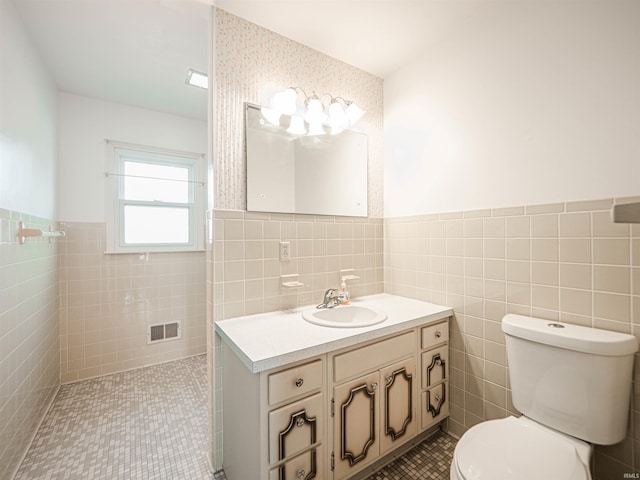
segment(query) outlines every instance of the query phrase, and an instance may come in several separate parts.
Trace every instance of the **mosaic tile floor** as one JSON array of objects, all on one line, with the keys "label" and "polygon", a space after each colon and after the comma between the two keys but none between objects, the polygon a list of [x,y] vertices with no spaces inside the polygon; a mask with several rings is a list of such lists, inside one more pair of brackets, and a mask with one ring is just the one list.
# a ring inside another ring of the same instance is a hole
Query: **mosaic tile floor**
[{"label": "mosaic tile floor", "polygon": [[206,458],[207,440],[207,405],[206,356],[202,355],[168,363],[93,379],[62,386],[14,480],[42,480],[46,479],[83,480],[209,480],[211,476]]},{"label": "mosaic tile floor", "polygon": [[[440,433],[419,444],[409,451],[371,476],[366,480],[450,480],[450,466],[456,443],[456,439],[444,433]],[[214,480],[228,480],[223,471],[215,472]]]},{"label": "mosaic tile floor", "polygon": [[366,480],[449,480],[450,467],[456,442],[455,438],[443,433],[435,436],[419,444],[411,450],[370,477]]},{"label": "mosaic tile floor", "polygon": [[[211,480],[211,475],[206,458],[207,440],[207,409],[206,356],[202,355],[182,360],[84,381],[62,386],[14,480]],[[423,442],[366,480],[449,480],[449,468],[456,440],[448,435],[440,434]],[[226,480],[224,471],[213,474],[214,480]]]}]

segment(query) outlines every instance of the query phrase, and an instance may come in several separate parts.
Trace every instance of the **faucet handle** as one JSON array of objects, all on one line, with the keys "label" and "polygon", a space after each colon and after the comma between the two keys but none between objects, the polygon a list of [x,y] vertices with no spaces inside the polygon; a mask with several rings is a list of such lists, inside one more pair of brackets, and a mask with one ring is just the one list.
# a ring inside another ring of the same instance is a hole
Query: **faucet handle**
[{"label": "faucet handle", "polygon": [[339,300],[339,296],[337,295],[338,289],[330,288],[325,291],[323,303],[319,304],[316,308],[331,308],[340,303]]},{"label": "faucet handle", "polygon": [[330,288],[328,289],[327,289],[324,295],[325,301],[334,297],[334,294],[339,290],[334,288]]}]

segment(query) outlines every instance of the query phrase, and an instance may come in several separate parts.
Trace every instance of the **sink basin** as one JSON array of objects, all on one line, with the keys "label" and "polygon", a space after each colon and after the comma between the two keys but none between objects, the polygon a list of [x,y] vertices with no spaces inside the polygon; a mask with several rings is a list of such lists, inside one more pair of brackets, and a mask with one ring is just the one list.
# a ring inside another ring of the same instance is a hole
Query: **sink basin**
[{"label": "sink basin", "polygon": [[348,304],[350,305],[341,305],[331,308],[319,309],[315,308],[303,311],[302,316],[305,320],[311,323],[322,326],[344,328],[364,327],[383,322],[387,319],[387,315],[384,311],[372,306]]}]

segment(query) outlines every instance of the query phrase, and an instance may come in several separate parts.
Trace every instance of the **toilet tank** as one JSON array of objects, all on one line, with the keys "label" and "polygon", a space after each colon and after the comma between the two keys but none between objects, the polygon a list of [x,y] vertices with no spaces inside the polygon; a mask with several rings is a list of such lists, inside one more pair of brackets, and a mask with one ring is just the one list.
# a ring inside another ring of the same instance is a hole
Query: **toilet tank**
[{"label": "toilet tank", "polygon": [[503,318],[502,329],[506,336],[506,346],[513,403],[516,409],[529,418],[554,429],[595,444],[609,445],[622,441],[626,435],[634,355],[638,348],[637,339],[632,335],[556,322],[513,314],[508,314]]}]

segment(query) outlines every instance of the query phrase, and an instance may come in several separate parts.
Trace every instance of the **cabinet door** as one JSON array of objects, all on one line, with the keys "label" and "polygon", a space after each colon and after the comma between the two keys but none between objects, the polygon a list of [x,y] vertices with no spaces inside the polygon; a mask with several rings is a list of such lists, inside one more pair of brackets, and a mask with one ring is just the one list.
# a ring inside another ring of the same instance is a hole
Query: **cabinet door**
[{"label": "cabinet door", "polygon": [[423,353],[422,356],[422,388],[424,389],[429,388],[447,379],[448,367],[448,345],[444,345],[434,349]]},{"label": "cabinet door", "polygon": [[443,382],[428,390],[422,393],[421,406],[422,414],[422,429],[425,429],[437,423],[447,417],[449,413],[449,404],[447,396],[448,382]]},{"label": "cabinet door", "polygon": [[323,397],[321,393],[280,408],[269,413],[269,438],[270,464],[294,455],[320,441],[323,436],[323,420],[322,415]]},{"label": "cabinet door", "polygon": [[415,358],[407,360],[393,365],[381,370],[381,385],[380,392],[381,410],[380,433],[380,453],[384,453],[415,436],[417,429],[416,404],[417,386]]},{"label": "cabinet door", "polygon": [[334,478],[341,479],[354,472],[378,457],[379,451],[379,442],[377,436],[379,412],[379,372],[372,373],[338,386],[334,390],[334,449],[335,469]]}]

